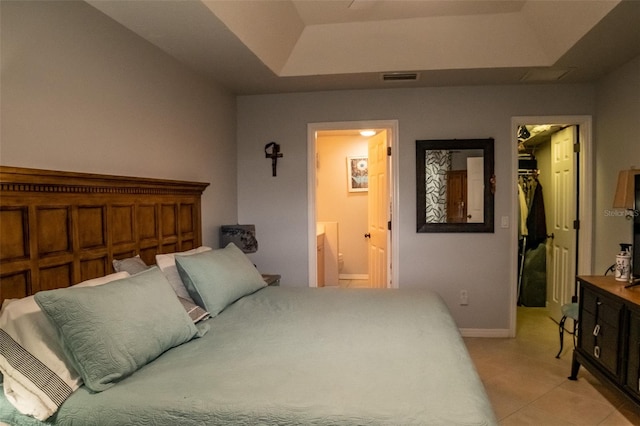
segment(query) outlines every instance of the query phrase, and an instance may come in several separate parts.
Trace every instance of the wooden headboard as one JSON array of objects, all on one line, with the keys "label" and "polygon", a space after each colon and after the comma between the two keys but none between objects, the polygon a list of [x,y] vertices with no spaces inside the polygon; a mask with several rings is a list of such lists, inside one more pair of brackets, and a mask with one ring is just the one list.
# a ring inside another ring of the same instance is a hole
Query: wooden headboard
[{"label": "wooden headboard", "polygon": [[201,246],[201,195],[208,183],[178,181],[53,171],[0,166],[0,300],[24,297],[42,290],[66,287],[85,280],[113,273],[112,260],[139,255],[148,264],[155,264],[155,254],[182,251]]}]

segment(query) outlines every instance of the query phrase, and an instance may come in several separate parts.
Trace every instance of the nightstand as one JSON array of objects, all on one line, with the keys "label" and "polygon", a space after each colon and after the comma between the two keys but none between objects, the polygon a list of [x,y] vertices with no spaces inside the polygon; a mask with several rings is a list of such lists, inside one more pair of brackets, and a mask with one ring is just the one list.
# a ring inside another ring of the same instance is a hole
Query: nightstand
[{"label": "nightstand", "polygon": [[281,275],[273,274],[262,274],[263,279],[264,279],[268,286],[279,286],[280,284]]}]

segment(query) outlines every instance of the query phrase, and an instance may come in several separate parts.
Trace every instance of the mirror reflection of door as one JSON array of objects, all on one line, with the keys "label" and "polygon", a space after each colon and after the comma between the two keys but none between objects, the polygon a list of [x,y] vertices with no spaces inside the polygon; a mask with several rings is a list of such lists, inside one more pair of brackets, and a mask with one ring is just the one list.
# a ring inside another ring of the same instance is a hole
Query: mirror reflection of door
[{"label": "mirror reflection of door", "polygon": [[483,198],[484,190],[484,161],[483,157],[467,157],[467,188],[468,192],[467,203],[467,223],[480,223],[484,222],[484,202]]},{"label": "mirror reflection of door", "polygon": [[425,217],[426,223],[444,223],[451,224],[484,223],[484,159],[482,150],[465,148],[452,150],[425,150]]},{"label": "mirror reflection of door", "polygon": [[447,172],[447,223],[465,223],[467,220],[467,170],[451,170]]}]

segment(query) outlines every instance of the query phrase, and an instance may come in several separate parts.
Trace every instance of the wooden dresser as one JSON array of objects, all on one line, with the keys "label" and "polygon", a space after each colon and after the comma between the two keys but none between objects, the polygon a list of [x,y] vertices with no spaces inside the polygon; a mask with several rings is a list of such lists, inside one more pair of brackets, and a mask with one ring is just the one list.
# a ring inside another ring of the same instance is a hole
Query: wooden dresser
[{"label": "wooden dresser", "polygon": [[579,308],[578,343],[573,355],[572,369],[570,379],[575,380],[581,365],[602,381],[611,385],[640,406],[640,286],[625,289],[623,282],[618,281],[612,276],[578,276],[580,285]]}]

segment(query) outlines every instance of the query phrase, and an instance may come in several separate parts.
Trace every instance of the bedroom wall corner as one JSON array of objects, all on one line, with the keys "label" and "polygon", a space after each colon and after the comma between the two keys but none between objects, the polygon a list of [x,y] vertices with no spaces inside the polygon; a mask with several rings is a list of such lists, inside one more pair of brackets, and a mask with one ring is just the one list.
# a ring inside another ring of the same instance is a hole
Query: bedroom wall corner
[{"label": "bedroom wall corner", "polygon": [[0,5],[1,57],[2,75],[0,115],[0,161],[3,165],[67,171],[211,182],[202,199],[203,244],[218,246],[218,225],[237,221],[236,97],[217,84],[194,72],[167,54],[83,1],[1,1]]},{"label": "bedroom wall corner", "polygon": [[595,227],[594,246],[594,274],[601,275],[615,260],[615,256],[619,251],[619,243],[632,243],[632,224],[622,216],[611,213],[614,193],[619,171],[633,166],[640,170],[640,141],[638,135],[638,117],[640,117],[640,55],[625,64],[600,80],[596,88],[597,121],[595,128],[595,151],[596,155],[595,174],[595,202],[594,223]]}]

